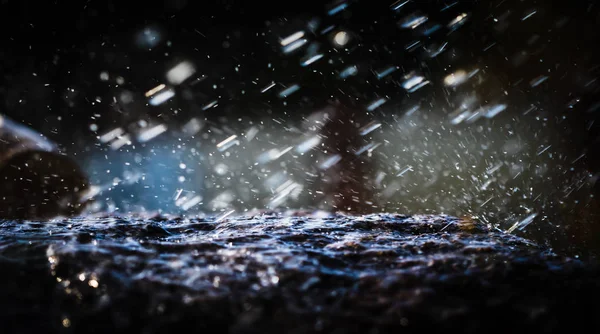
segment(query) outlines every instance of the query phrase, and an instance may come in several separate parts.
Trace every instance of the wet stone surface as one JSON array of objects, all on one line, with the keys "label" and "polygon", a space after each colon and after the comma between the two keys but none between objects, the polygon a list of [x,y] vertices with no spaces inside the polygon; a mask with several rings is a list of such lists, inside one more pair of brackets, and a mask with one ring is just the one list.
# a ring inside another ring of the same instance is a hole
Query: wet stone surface
[{"label": "wet stone surface", "polygon": [[102,216],[43,222],[0,221],[0,318],[4,332],[89,332],[175,333],[186,330],[238,333],[313,333],[380,333],[393,331],[414,332],[437,329],[476,333],[493,328],[499,330],[529,329],[538,332],[551,332],[582,326],[598,326],[600,308],[596,302],[600,294],[599,270],[579,261],[556,255],[524,239],[503,232],[490,230],[483,224],[447,216],[411,216],[384,214],[361,216],[301,216],[274,214],[260,214],[254,216],[221,218],[131,217]]}]

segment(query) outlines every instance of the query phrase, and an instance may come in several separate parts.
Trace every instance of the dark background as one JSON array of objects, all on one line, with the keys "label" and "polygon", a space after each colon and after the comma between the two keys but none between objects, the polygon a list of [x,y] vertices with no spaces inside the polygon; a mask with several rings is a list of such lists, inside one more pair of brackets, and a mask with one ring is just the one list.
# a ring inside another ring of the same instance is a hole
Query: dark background
[{"label": "dark background", "polygon": [[[547,224],[533,224],[524,234],[574,255],[588,256],[597,253],[600,230],[598,220],[598,176],[600,171],[598,126],[600,57],[598,52],[600,7],[592,1],[458,1],[417,1],[412,1],[396,14],[390,9],[391,1],[350,1],[348,9],[334,16],[325,15],[334,4],[321,1],[152,1],[140,3],[117,1],[0,1],[4,34],[0,50],[0,100],[2,113],[37,130],[60,144],[65,152],[81,163],[98,184],[110,183],[113,174],[127,172],[121,163],[135,155],[160,157],[147,164],[160,166],[168,152],[180,149],[170,142],[125,147],[114,152],[97,142],[97,136],[117,126],[128,126],[142,119],[178,128],[197,115],[206,122],[210,135],[222,130],[221,140],[239,124],[257,124],[265,120],[279,120],[260,132],[273,134],[262,141],[266,145],[283,142],[292,131],[277,131],[297,123],[335,98],[359,110],[381,96],[389,99],[385,109],[377,109],[369,117],[391,125],[416,101],[430,108],[420,124],[429,129],[436,128],[456,108],[455,93],[437,83],[410,95],[400,88],[401,79],[375,80],[372,73],[395,63],[401,74],[417,68],[433,83],[440,82],[453,68],[478,67],[487,79],[483,83],[463,89],[476,91],[484,102],[504,101],[512,107],[484,125],[492,129],[489,136],[472,134],[474,145],[489,140],[492,152],[501,150],[492,142],[508,133],[532,144],[529,155],[507,157],[529,163],[522,173],[528,180],[514,186],[522,190],[532,184],[542,191],[543,204],[531,204]],[[320,18],[320,28],[331,24],[354,34],[348,50],[332,49],[329,35],[316,34],[310,38],[319,44],[332,62],[321,61],[307,69],[299,66],[300,55],[281,55],[278,39],[304,28],[312,18]],[[422,42],[426,43],[449,43],[450,50],[431,60],[421,51],[409,52],[404,48],[415,39],[415,32],[398,29],[397,20],[417,11],[426,14],[432,22],[447,22],[459,13],[469,13],[469,20],[453,33],[445,31]],[[443,198],[470,196],[465,177],[439,186],[440,194],[428,207],[419,196],[402,193],[378,207],[387,211],[439,211],[454,214],[481,214],[461,204],[447,208]],[[421,134],[421,138],[404,130],[387,132],[386,155],[374,160],[373,170],[393,159],[395,150],[414,151],[428,137],[438,143],[432,154],[441,156],[450,150],[442,144],[460,142],[475,126],[461,125],[446,137]],[[118,207],[133,203],[133,193],[149,209],[175,210],[156,195],[173,191],[164,177],[148,182],[157,174],[173,176],[173,169],[145,169],[146,185],[101,196]],[[176,88],[177,95],[169,102],[154,108],[145,103],[142,93],[163,82],[165,71],[184,58],[193,61],[197,69],[194,79]],[[497,211],[490,219],[504,230],[519,218],[524,201],[503,188],[493,198],[505,197],[491,209]],[[210,170],[201,170],[194,180],[208,197],[219,195],[212,185],[220,183]],[[341,82],[335,74],[347,64],[359,64],[359,75]],[[283,102],[275,93],[293,83],[301,84],[303,90]],[[470,168],[483,159],[467,149],[457,161]],[[146,28],[161,37],[156,46],[139,37]],[[134,102],[126,105],[117,99],[125,91],[132,93]],[[264,95],[259,90],[273,80],[278,88]],[[542,163],[550,172],[542,177],[532,171]],[[549,79],[535,88],[530,82],[543,74]],[[201,107],[218,98],[219,106],[204,112]],[[479,165],[465,175],[480,175],[486,169]],[[551,144],[553,156],[535,154]],[[311,196],[299,204],[313,206],[319,199]],[[98,80],[101,71],[110,74],[109,82]],[[246,148],[247,154],[257,155],[263,148]],[[217,165],[210,154],[202,165]],[[535,10],[536,14],[523,21],[524,15]],[[174,142],[180,135],[168,132]],[[195,157],[175,157],[176,162]],[[238,162],[249,158],[238,153]],[[236,185],[229,179],[223,187]],[[584,180],[582,187],[571,180]],[[262,202],[244,202],[260,207]],[[507,177],[506,189],[513,187]],[[535,112],[523,113],[533,106]],[[93,123],[99,130],[89,130]],[[122,83],[114,82],[120,75]]]}]

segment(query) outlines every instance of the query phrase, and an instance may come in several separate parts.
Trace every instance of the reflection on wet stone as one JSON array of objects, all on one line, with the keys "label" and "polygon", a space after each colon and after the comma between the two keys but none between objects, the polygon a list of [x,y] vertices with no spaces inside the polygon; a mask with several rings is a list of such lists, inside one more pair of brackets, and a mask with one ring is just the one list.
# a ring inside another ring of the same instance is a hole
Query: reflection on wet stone
[{"label": "reflection on wet stone", "polygon": [[[499,328],[567,329],[574,321],[597,326],[595,299],[600,295],[598,271],[578,261],[556,255],[529,241],[513,235],[494,231],[483,223],[446,216],[409,216],[384,214],[360,216],[331,215],[321,218],[311,215],[296,216],[278,213],[262,213],[215,222],[215,218],[193,219],[174,217],[132,217],[128,219],[103,216],[49,221],[42,226],[34,223],[0,222],[3,233],[0,239],[0,267],[3,273],[0,305],[7,313],[1,317],[15,317],[7,329],[58,331],[65,327],[61,320],[68,317],[70,330],[79,331],[89,327],[100,332],[132,330],[159,333],[185,328],[198,330],[216,328],[235,333],[292,331],[299,333],[340,331],[347,333],[404,328],[410,332],[446,328],[458,328],[467,333],[477,333],[493,323]],[[35,278],[36,282],[25,295],[18,287]]]}]

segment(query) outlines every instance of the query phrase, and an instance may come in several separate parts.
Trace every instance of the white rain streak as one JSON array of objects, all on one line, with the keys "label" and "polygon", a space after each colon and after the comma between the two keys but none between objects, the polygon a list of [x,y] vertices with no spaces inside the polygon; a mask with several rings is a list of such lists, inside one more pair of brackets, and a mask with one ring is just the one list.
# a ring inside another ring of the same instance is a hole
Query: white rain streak
[{"label": "white rain streak", "polygon": [[412,171],[413,171],[413,167],[411,166],[407,166],[396,175],[397,177],[401,177],[407,173],[407,172]]},{"label": "white rain streak", "polygon": [[417,75],[413,73],[411,73],[405,76],[405,80],[402,84],[402,86],[407,92],[412,93],[430,83],[424,77]]},{"label": "white rain streak", "polygon": [[490,119],[494,117],[500,113],[501,112],[507,109],[507,105],[505,104],[497,104],[499,105],[494,105],[488,108],[486,114],[485,112],[485,117]]},{"label": "white rain streak", "polygon": [[173,200],[177,201],[180,197],[184,190],[183,188],[179,188],[181,189],[177,189],[176,193],[173,198]]},{"label": "white rain streak", "polygon": [[361,136],[364,136],[381,127],[382,124],[377,122],[373,122],[375,121],[371,122],[359,129],[359,132]]},{"label": "white rain streak", "polygon": [[327,27],[320,32],[323,36],[324,35],[328,33],[334,29],[336,27],[333,25],[331,25]]},{"label": "white rain streak", "polygon": [[536,14],[538,12],[535,10],[533,10],[522,18],[521,21],[524,21]]},{"label": "white rain streak", "polygon": [[344,10],[348,7],[348,4],[346,2],[342,2],[328,11],[328,15],[331,16],[336,14]]},{"label": "white rain streak", "polygon": [[376,75],[378,79],[382,79],[387,76],[399,69],[398,68],[397,66],[391,66],[381,71],[376,73]]},{"label": "white rain streak", "polygon": [[224,220],[229,216],[235,212],[235,210],[231,210],[222,214],[215,219],[215,222],[220,222]]},{"label": "white rain streak", "polygon": [[158,125],[150,128],[138,134],[138,138],[137,136],[138,141],[142,143],[147,142],[155,138],[168,130],[167,126],[163,124]]},{"label": "white rain streak", "polygon": [[421,41],[414,41],[405,46],[405,50],[407,51],[411,51],[415,49],[417,47],[421,45]]},{"label": "white rain streak", "polygon": [[321,143],[321,138],[318,136],[313,136],[300,144],[297,146],[296,151],[298,153],[303,154],[307,152],[315,147]]},{"label": "white rain streak", "polygon": [[304,37],[305,33],[304,31],[299,31],[292,34],[287,37],[282,39],[280,42],[281,46],[285,47],[298,40]]},{"label": "white rain streak", "polygon": [[465,23],[468,15],[466,13],[462,13],[455,18],[448,24],[448,28],[453,30],[456,29]]},{"label": "white rain streak", "polygon": [[310,65],[321,59],[325,55],[321,54],[317,54],[317,55],[312,56],[305,59],[301,64],[301,66],[305,67]]},{"label": "white rain streak", "polygon": [[338,154],[328,157],[319,167],[320,169],[325,170],[326,170],[338,163],[343,158]]},{"label": "white rain streak", "polygon": [[302,185],[298,183],[291,180],[288,180],[277,188],[275,191],[276,195],[271,199],[267,205],[268,208],[273,209],[278,207],[282,204],[291,196],[297,196],[302,190]]},{"label": "white rain streak", "polygon": [[265,93],[266,92],[272,88],[276,85],[275,82],[271,82],[270,84],[264,87],[261,91],[261,93]]},{"label": "white rain streak", "polygon": [[538,155],[538,156],[542,154],[548,150],[553,146],[551,145],[548,146],[544,148],[536,154]]},{"label": "white rain streak", "polygon": [[160,105],[169,100],[175,96],[175,94],[174,90],[170,89],[165,89],[167,90],[163,90],[152,96],[149,102],[149,104],[153,106],[157,106]]},{"label": "white rain streak", "polygon": [[299,39],[288,45],[283,48],[283,52],[287,54],[288,53],[290,53],[300,48],[305,45],[308,41],[307,39]]},{"label": "white rain streak", "polygon": [[289,146],[283,150],[274,149],[264,152],[258,156],[257,161],[258,163],[262,164],[279,159],[281,157],[293,149],[293,146]]},{"label": "white rain streak", "polygon": [[459,109],[458,112],[451,114],[451,124],[456,125],[460,124],[461,123],[465,120],[471,115],[471,111],[468,110],[464,111]]},{"label": "white rain streak", "polygon": [[533,88],[536,87],[544,82],[548,79],[548,76],[540,76],[534,79],[530,82],[530,86]]},{"label": "white rain streak", "polygon": [[418,27],[424,23],[428,21],[428,17],[424,15],[415,14],[411,14],[403,19],[399,22],[400,27],[407,29],[414,29]]},{"label": "white rain streak", "polygon": [[121,135],[124,134],[124,130],[122,128],[118,127],[110,131],[99,137],[100,142],[105,143],[109,143],[107,142],[111,141]]},{"label": "white rain streak", "polygon": [[145,92],[145,96],[148,97],[149,97],[164,89],[166,86],[165,84],[161,84]]},{"label": "white rain streak", "polygon": [[367,109],[369,112],[373,111],[381,106],[387,102],[387,99],[385,98],[379,98],[370,104],[367,108]]},{"label": "white rain streak", "polygon": [[493,174],[501,168],[504,164],[503,162],[499,162],[499,163],[487,169],[486,172],[488,175],[492,175]]},{"label": "white rain streak", "polygon": [[219,152],[223,152],[235,145],[239,145],[239,140],[237,139],[237,135],[231,135],[231,136],[217,144],[216,146],[219,151]]},{"label": "white rain streak", "polygon": [[370,143],[366,145],[355,151],[355,155],[358,156],[368,151],[369,153],[371,152],[381,145],[381,143]]},{"label": "white rain streak", "polygon": [[393,10],[398,10],[410,2],[410,0],[399,0],[395,2],[389,7]]},{"label": "white rain streak", "polygon": [[201,196],[197,195],[188,200],[187,199],[186,197],[183,197],[184,201],[183,202],[179,202],[180,204],[178,205],[182,210],[187,211],[194,207],[195,206],[201,204],[201,203],[203,199]]},{"label": "white rain streak", "polygon": [[115,140],[111,142],[110,146],[112,150],[117,150],[124,146],[125,145],[131,145],[131,138],[129,134],[125,134],[116,138]]},{"label": "white rain streak", "polygon": [[166,78],[169,83],[173,85],[179,85],[193,75],[196,71],[195,67],[191,62],[187,61],[183,61],[172,68],[166,73]]},{"label": "white rain streak", "polygon": [[219,101],[215,100],[213,101],[212,101],[205,105],[202,109],[204,111],[209,110],[207,109],[213,108],[217,106],[218,102]]},{"label": "white rain streak", "polygon": [[512,233],[515,229],[524,230],[529,224],[533,222],[533,220],[537,217],[537,213],[533,213],[521,221],[519,221],[512,225],[507,231],[507,233]]},{"label": "white rain streak", "polygon": [[507,104],[495,104],[481,107],[474,112],[469,110],[470,106],[470,102],[466,101],[461,107],[449,115],[451,124],[457,125],[465,121],[468,123],[472,123],[483,117],[490,119],[496,116],[503,111],[507,109]]},{"label": "white rain streak", "polygon": [[286,98],[300,89],[300,86],[297,84],[295,84],[283,90],[279,93],[279,97],[282,98]]},{"label": "white rain streak", "polygon": [[468,80],[468,75],[466,71],[462,70],[459,70],[455,72],[448,75],[444,78],[444,85],[448,87],[455,87],[460,85],[464,83]]},{"label": "white rain streak", "polygon": [[449,43],[445,42],[441,45],[435,45],[435,44],[425,48],[425,50],[429,55],[430,58],[434,58],[436,57],[445,51],[448,44]]}]

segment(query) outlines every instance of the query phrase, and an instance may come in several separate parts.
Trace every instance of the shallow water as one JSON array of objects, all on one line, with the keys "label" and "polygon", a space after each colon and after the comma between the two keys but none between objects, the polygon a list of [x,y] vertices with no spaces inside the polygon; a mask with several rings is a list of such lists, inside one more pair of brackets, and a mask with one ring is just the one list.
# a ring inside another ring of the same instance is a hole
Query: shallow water
[{"label": "shallow water", "polygon": [[150,333],[189,328],[200,330],[219,328],[220,332],[246,333],[263,332],[362,332],[371,330],[456,328],[468,332],[480,331],[494,323],[499,327],[524,326],[545,332],[563,328],[576,319],[583,323],[596,324],[597,306],[582,306],[599,296],[598,271],[579,261],[558,256],[523,238],[490,229],[481,223],[447,216],[410,216],[387,214],[360,216],[299,216],[276,214],[259,214],[254,216],[221,218],[133,217],[102,216],[35,222],[0,222],[0,304],[6,332],[51,331],[101,332],[127,331]]}]

